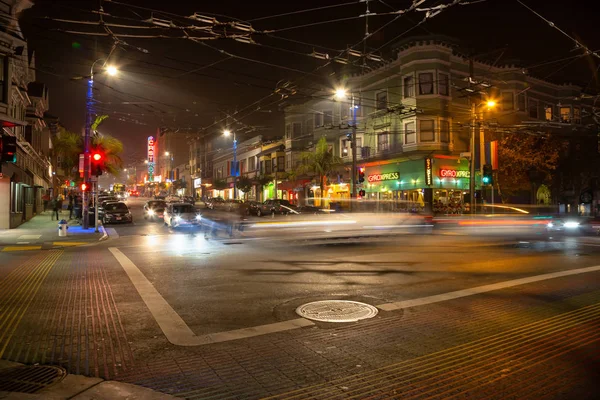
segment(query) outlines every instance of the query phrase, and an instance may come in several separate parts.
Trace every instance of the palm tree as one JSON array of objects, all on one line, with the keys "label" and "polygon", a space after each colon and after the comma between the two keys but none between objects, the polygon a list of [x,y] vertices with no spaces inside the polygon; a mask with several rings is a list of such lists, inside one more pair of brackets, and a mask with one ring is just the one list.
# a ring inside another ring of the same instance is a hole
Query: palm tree
[{"label": "palm tree", "polygon": [[321,192],[321,196],[323,196],[326,176],[332,172],[343,163],[340,157],[334,155],[332,150],[330,150],[325,137],[321,137],[317,143],[313,152],[305,152],[301,154],[302,163],[299,167],[299,172],[308,174],[319,178],[319,185]]},{"label": "palm tree", "polygon": [[111,136],[107,135],[94,134],[92,138],[92,146],[102,151],[105,156],[105,161],[104,165],[106,172],[115,176],[119,174],[123,167],[123,162],[120,154],[123,152],[123,143],[119,140]]},{"label": "palm tree", "polygon": [[61,128],[57,135],[53,140],[53,146],[55,154],[60,157],[62,166],[66,177],[70,179],[73,178],[73,169],[79,164],[79,154],[82,153],[82,144],[83,146],[82,136],[76,133]]}]

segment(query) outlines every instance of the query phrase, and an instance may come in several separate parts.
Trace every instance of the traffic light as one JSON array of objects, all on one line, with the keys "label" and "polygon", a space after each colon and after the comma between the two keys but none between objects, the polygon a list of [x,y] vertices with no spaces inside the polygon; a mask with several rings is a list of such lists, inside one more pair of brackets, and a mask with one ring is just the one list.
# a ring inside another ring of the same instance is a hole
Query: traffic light
[{"label": "traffic light", "polygon": [[493,185],[493,174],[492,165],[486,163],[483,167],[482,183],[485,185]]},{"label": "traffic light", "polygon": [[365,197],[366,193],[365,190],[361,190],[363,189],[359,190],[358,194],[360,195],[358,196]]},{"label": "traffic light", "polygon": [[363,183],[365,180],[365,168],[363,167],[359,167],[358,170],[358,181],[359,183]]},{"label": "traffic light", "polygon": [[16,163],[17,151],[17,138],[13,136],[3,135],[1,142],[1,157],[0,161],[3,162]]},{"label": "traffic light", "polygon": [[80,188],[82,192],[85,192],[89,191],[89,184],[85,182],[84,182],[80,184]]},{"label": "traffic light", "polygon": [[91,174],[97,176],[102,175],[103,168],[104,164],[104,155],[102,152],[98,151],[94,151],[91,156],[91,164],[92,166],[91,170]]}]

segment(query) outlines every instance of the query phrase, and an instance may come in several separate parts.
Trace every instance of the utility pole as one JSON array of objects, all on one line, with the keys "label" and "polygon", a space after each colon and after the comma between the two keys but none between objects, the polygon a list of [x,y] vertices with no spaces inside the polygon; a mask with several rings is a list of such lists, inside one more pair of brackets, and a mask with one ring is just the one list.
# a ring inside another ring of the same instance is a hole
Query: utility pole
[{"label": "utility pole", "polygon": [[[353,93],[351,96],[351,103],[353,115],[352,134],[351,140],[352,154],[352,191],[350,205],[350,211],[352,211],[354,207],[353,204],[357,197],[357,184],[356,179],[357,171],[356,160],[357,156],[356,152],[356,148],[357,122],[357,108],[355,104],[355,97]],[[360,97],[359,102],[360,104]]]},{"label": "utility pole", "polygon": [[[477,118],[476,109],[477,106],[472,96],[470,94],[471,106],[471,124],[470,128],[471,132],[470,143],[470,176],[469,180],[470,202],[470,209],[471,215],[475,213],[475,166],[475,139]],[[469,80],[468,84],[470,90],[472,82],[474,82],[473,69],[473,60],[471,57],[469,60]]]}]

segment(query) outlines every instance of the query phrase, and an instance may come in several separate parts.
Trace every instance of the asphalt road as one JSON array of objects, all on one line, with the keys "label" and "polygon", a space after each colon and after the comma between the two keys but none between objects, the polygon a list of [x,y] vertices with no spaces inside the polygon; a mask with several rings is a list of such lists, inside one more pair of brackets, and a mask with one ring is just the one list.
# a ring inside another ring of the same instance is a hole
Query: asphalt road
[{"label": "asphalt road", "polygon": [[[129,199],[134,224],[111,226],[112,239],[99,245],[61,250],[0,254],[0,357],[19,362],[60,364],[75,373],[114,378],[190,398],[435,398],[597,398],[600,366],[600,240],[594,237],[551,237],[537,228],[460,230],[452,228],[433,231],[417,218],[402,219],[400,228],[392,228],[391,216],[376,216],[377,225],[355,216],[326,217],[339,222],[341,231],[316,223],[316,217],[251,218],[243,232],[216,232],[174,230],[143,219],[141,208],[145,199]],[[296,308],[308,302],[333,299],[358,301],[378,308],[375,318],[343,324],[315,322],[297,316]],[[207,221],[220,220],[229,216],[200,209]]]}]

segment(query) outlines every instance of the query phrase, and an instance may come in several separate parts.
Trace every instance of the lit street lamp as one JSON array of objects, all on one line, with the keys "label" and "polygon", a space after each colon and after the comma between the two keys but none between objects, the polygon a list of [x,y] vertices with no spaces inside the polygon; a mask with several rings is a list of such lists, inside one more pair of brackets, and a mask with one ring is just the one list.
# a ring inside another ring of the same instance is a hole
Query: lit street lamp
[{"label": "lit street lamp", "polygon": [[237,186],[236,188],[237,179],[236,181],[237,175],[237,143],[236,136],[235,132],[232,133],[230,130],[226,129],[222,132],[224,136],[228,137],[233,134],[233,199],[237,199]]},{"label": "lit street lamp", "polygon": [[[89,163],[90,157],[90,134],[92,121],[93,105],[93,93],[94,71],[95,64],[100,61],[104,61],[104,70],[111,76],[117,75],[118,71],[116,67],[106,65],[107,59],[98,59],[92,63],[89,76],[86,100],[86,118],[84,142],[84,156],[83,175],[84,181],[88,181],[90,177]],[[83,221],[83,229],[89,229],[89,205],[85,190],[82,194],[82,202],[83,207],[82,211]],[[96,181],[95,188],[96,194],[98,190],[98,185]],[[97,213],[98,207],[95,203],[95,209]]]},{"label": "lit street lamp", "polygon": [[[495,107],[497,103],[492,98],[483,103],[477,104],[474,101],[471,106],[471,127],[470,150],[470,176],[469,180],[470,200],[470,211],[473,215],[476,209],[475,204],[475,142],[476,126],[478,122],[478,117],[477,108],[485,105],[489,110]],[[480,135],[481,143],[483,143],[483,137],[484,136]],[[482,160],[483,154],[480,154],[480,160]]]}]

